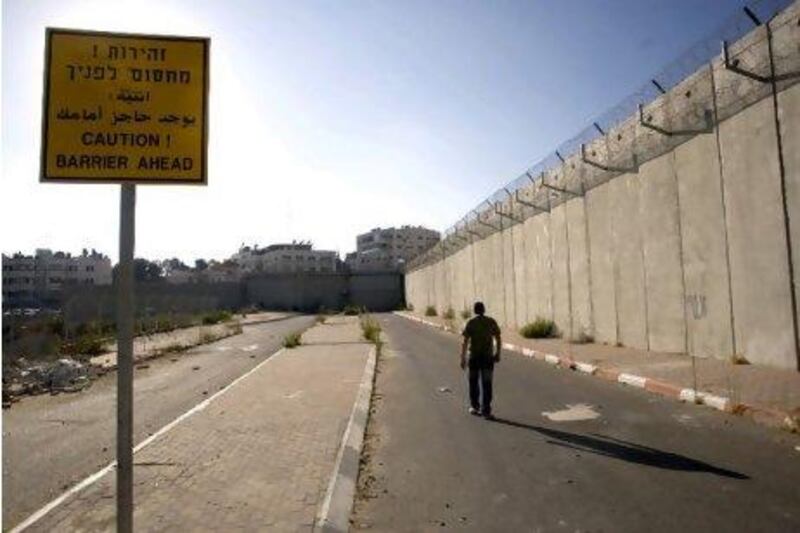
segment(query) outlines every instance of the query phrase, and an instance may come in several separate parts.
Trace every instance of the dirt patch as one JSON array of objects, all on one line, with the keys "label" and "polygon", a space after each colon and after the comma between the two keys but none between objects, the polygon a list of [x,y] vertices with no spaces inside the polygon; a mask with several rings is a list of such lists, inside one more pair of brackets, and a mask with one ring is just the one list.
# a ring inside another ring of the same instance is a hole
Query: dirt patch
[{"label": "dirt patch", "polygon": [[374,458],[381,441],[381,436],[376,418],[380,415],[383,404],[383,395],[380,391],[380,383],[384,365],[384,355],[381,354],[387,349],[383,346],[377,353],[374,390],[370,400],[369,413],[359,465],[359,471],[355,498],[350,520],[352,530],[370,529],[370,525],[359,518],[366,503],[370,500],[387,493],[385,476],[380,473],[383,465],[375,462]]}]

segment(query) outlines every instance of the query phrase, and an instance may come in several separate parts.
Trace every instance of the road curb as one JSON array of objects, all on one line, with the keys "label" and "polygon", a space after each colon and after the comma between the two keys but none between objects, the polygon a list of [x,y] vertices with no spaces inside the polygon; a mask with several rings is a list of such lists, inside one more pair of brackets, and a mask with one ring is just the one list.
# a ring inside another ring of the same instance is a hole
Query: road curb
[{"label": "road curb", "polygon": [[[545,362],[554,366],[574,370],[603,379],[642,389],[648,392],[684,402],[707,406],[717,410],[731,414],[748,416],[757,423],[790,431],[800,431],[800,416],[777,409],[734,402],[729,398],[680,386],[667,382],[611,369],[601,368],[592,364],[504,342],[503,348],[521,355]],[[395,315],[445,331],[451,331],[447,327],[403,312],[394,312]]]},{"label": "road curb", "polygon": [[260,320],[249,322],[240,323],[241,326],[244,327],[269,323],[287,320],[298,317],[303,315],[295,314],[289,315],[275,318]]},{"label": "road curb", "polygon": [[376,349],[373,345],[369,353],[359,389],[348,424],[345,430],[327,490],[318,514],[315,529],[324,532],[338,533],[348,531],[350,517],[354,502],[362,448],[369,412],[369,407],[373,389],[376,363]]}]

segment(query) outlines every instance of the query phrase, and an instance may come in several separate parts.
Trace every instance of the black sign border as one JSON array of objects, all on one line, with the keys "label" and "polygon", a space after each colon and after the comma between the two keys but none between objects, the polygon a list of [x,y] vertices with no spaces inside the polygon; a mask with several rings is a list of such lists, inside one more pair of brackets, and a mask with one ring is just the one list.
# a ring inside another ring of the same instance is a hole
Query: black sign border
[{"label": "black sign border", "polygon": [[[47,27],[45,37],[45,52],[42,121],[42,130],[39,183],[111,184],[164,185],[191,185],[204,186],[208,184],[207,156],[208,148],[208,117],[210,37],[201,37],[113,32]],[[200,179],[188,178],[167,179],[160,177],[149,178],[137,177],[94,178],[88,177],[47,177],[47,159],[49,119],[48,111],[50,91],[50,78],[52,37],[57,34],[126,38],[149,40],[192,42],[199,42],[203,44],[203,120],[201,164],[202,168]]]}]

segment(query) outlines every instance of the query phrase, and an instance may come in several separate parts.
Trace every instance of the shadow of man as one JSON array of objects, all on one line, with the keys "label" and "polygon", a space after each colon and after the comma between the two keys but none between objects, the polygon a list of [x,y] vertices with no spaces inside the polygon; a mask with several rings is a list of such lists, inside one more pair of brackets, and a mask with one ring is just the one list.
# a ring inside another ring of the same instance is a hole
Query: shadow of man
[{"label": "shadow of man", "polygon": [[681,455],[633,443],[612,437],[596,434],[584,435],[533,425],[526,424],[497,417],[495,423],[524,429],[538,433],[548,438],[547,442],[551,444],[648,466],[670,470],[693,472],[705,472],[728,478],[743,480],[750,479],[747,475],[711,465],[707,463]]}]

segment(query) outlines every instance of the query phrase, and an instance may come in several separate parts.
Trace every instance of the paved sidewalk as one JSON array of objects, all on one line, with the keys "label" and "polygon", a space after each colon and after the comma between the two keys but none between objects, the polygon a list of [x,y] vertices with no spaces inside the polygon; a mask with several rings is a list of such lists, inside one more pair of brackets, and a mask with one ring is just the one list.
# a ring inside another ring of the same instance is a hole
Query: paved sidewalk
[{"label": "paved sidewalk", "polygon": [[[180,422],[135,455],[135,527],[137,531],[230,531],[234,530],[307,531],[312,529],[326,490],[372,346],[358,341],[360,335],[348,321],[337,325],[317,325],[303,335],[315,339],[316,344],[279,352],[225,392],[212,399],[205,408]],[[115,528],[115,477],[113,471],[73,496],[30,527],[35,531],[107,531]],[[334,343],[325,343],[321,332],[327,333]]]},{"label": "paved sidewalk", "polygon": [[[503,340],[505,347],[551,363],[596,375],[603,378],[647,389],[652,392],[679,399],[703,403],[723,411],[750,415],[757,421],[771,426],[797,429],[800,419],[800,372],[776,369],[760,366],[735,364],[719,359],[691,357],[684,354],[669,354],[601,344],[574,344],[558,339],[525,339],[515,330],[503,328]],[[454,332],[461,332],[464,322],[461,318],[452,320],[409,313],[398,313]]]}]

